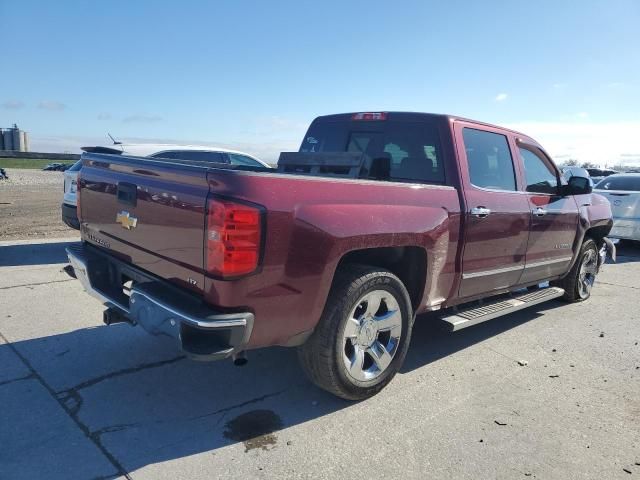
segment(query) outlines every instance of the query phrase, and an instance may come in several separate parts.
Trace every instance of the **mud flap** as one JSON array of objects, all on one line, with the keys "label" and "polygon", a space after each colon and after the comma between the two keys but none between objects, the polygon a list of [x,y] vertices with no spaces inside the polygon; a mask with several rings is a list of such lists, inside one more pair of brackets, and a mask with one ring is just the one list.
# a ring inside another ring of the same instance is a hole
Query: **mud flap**
[{"label": "mud flap", "polygon": [[598,268],[598,272],[604,263],[605,263],[607,255],[614,262],[616,262],[616,246],[608,237],[603,238],[603,243],[600,249],[599,255]]}]

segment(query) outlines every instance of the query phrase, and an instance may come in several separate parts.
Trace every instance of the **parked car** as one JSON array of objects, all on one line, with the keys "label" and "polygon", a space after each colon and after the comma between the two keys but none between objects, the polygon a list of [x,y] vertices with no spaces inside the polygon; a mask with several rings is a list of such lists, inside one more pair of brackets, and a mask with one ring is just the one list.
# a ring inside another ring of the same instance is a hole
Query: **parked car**
[{"label": "parked car", "polygon": [[595,191],[608,199],[611,204],[613,215],[613,227],[609,235],[613,238],[640,241],[640,173],[627,173],[623,174],[615,174],[607,177],[599,182],[595,187]]},{"label": "parked car", "polygon": [[[139,156],[153,158],[183,159],[237,165],[242,165],[271,168],[268,164],[246,153],[227,149],[192,145],[146,144],[116,144],[111,146],[83,147],[82,151],[107,154]],[[61,207],[62,219],[65,224],[76,229],[80,228],[76,211],[76,190],[78,174],[82,162],[78,161],[65,172],[63,201]]]},{"label": "parked car", "polygon": [[603,179],[611,175],[619,173],[615,170],[603,168],[588,168],[586,169],[589,173],[595,184]]},{"label": "parked car", "polygon": [[61,206],[62,220],[68,226],[75,229],[79,229],[80,227],[76,211],[77,197],[77,178],[83,162],[80,159],[64,172],[63,195],[63,201]]},{"label": "parked car", "polygon": [[340,397],[353,400],[369,397],[387,385],[402,365],[409,346],[415,315],[436,310],[442,323],[454,331],[558,297],[574,303],[588,299],[607,251],[615,256],[615,247],[606,237],[612,225],[610,203],[592,192],[588,178],[574,176],[566,182],[542,146],[526,135],[485,123],[444,115],[394,112],[370,112],[324,116],[312,122],[298,152],[281,153],[277,171],[179,160],[145,159],[85,152],[78,185],[83,243],[67,249],[69,260],[85,289],[105,304],[104,323],[127,322],[157,334],[173,336],[187,355],[203,361],[230,357],[240,364],[247,350],[275,345],[297,346],[302,367],[314,383]]},{"label": "parked car", "polygon": [[64,171],[72,165],[72,164],[59,163],[55,162],[57,163],[51,163],[45,166],[42,170],[45,171]]}]

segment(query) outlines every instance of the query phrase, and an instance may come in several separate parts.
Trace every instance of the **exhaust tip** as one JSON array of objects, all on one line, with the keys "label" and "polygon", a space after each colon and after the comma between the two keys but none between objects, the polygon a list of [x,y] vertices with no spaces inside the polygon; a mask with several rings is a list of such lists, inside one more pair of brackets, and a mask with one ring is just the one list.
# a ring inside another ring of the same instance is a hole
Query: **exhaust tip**
[{"label": "exhaust tip", "polygon": [[132,321],[128,318],[120,313],[120,312],[113,308],[107,308],[103,313],[103,323],[108,326],[113,324],[122,323],[127,323],[132,324]]},{"label": "exhaust tip", "polygon": [[248,360],[244,351],[233,354],[232,357],[233,365],[239,367],[246,365],[248,362]]}]

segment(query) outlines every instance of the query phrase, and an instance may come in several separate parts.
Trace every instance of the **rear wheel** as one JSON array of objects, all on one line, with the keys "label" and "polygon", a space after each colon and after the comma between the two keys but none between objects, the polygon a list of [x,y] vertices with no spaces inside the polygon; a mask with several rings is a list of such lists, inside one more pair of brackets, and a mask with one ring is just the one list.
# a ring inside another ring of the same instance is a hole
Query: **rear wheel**
[{"label": "rear wheel", "polygon": [[563,299],[570,302],[578,302],[586,300],[590,297],[592,288],[598,271],[598,252],[596,243],[591,239],[586,239],[582,245],[578,259],[567,276],[554,284],[564,289],[565,293]]},{"label": "rear wheel", "polygon": [[316,385],[340,397],[351,400],[360,400],[376,394],[390,382],[403,363],[410,340],[413,318],[409,296],[402,282],[391,272],[377,268],[349,264],[348,269],[337,274],[321,319],[310,339],[299,350],[299,357],[304,371]]}]

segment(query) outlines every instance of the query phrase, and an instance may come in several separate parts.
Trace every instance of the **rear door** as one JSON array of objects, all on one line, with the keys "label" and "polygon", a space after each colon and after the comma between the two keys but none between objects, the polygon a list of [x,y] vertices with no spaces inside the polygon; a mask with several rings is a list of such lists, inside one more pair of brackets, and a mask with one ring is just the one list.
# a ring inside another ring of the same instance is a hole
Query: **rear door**
[{"label": "rear door", "polygon": [[527,243],[531,215],[527,198],[519,191],[513,153],[507,136],[501,130],[464,122],[456,122],[454,129],[464,194],[467,209],[465,213],[464,248],[462,263],[462,277],[459,294],[463,298],[501,290],[517,284],[524,269]]},{"label": "rear door", "polygon": [[573,196],[559,196],[560,173],[541,149],[518,140],[516,146],[523,170],[524,187],[531,211],[531,226],[527,249],[525,269],[520,283],[525,283],[544,280],[567,273],[573,255],[573,250],[578,228],[579,215],[576,200]]}]

